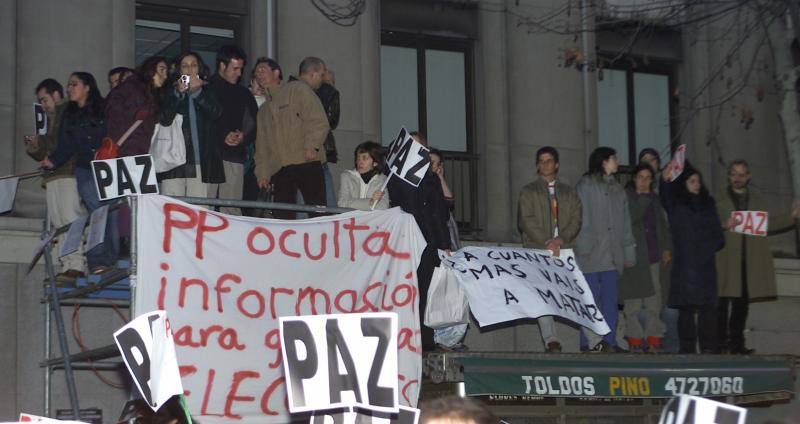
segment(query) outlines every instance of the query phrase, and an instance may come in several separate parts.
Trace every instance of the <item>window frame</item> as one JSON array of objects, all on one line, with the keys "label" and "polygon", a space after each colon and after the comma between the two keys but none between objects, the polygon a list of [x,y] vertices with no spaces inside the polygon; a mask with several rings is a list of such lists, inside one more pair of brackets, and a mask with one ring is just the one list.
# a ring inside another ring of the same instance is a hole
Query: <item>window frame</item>
[{"label": "window frame", "polygon": [[605,69],[625,72],[626,88],[627,123],[628,139],[628,165],[622,165],[623,168],[634,168],[638,162],[638,153],[641,148],[637,146],[636,137],[634,78],[635,73],[662,75],[667,77],[668,93],[667,92],[669,116],[670,151],[674,151],[678,144],[677,136],[678,108],[678,99],[674,95],[676,88],[676,71],[677,65],[671,62],[663,61],[652,61],[643,65],[642,60],[631,58],[623,58],[602,68]]},{"label": "window frame", "polygon": [[426,50],[437,50],[464,53],[465,109],[466,132],[465,151],[456,151],[451,153],[472,154],[475,150],[474,81],[474,49],[472,40],[464,38],[458,38],[444,37],[425,34],[418,34],[395,31],[381,31],[381,46],[389,46],[411,48],[416,50],[417,64],[417,91],[419,131],[424,134],[428,134],[427,103]]}]

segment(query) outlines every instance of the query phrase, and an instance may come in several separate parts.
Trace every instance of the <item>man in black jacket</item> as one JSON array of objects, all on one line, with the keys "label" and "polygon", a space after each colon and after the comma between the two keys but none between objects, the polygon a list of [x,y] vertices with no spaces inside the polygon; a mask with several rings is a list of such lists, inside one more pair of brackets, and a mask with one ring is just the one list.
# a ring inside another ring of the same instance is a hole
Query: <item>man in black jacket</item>
[{"label": "man in black jacket", "polygon": [[[209,184],[208,197],[213,198],[241,200],[243,192],[244,164],[247,158],[247,146],[254,142],[256,134],[256,118],[258,107],[253,96],[248,89],[238,84],[246,59],[246,55],[239,46],[225,45],[220,48],[216,57],[217,73],[210,78],[209,86],[220,100],[222,107],[222,116],[215,123],[212,135],[213,141],[221,153],[225,175],[225,182],[220,184]],[[240,215],[240,209],[224,207],[219,209],[222,213]]]},{"label": "man in black jacket", "polygon": [[331,69],[327,69],[323,77],[322,85],[315,91],[321,102],[325,111],[330,126],[330,130],[327,135],[324,144],[326,155],[326,162],[323,166],[323,171],[325,180],[326,200],[326,205],[330,207],[337,207],[337,200],[333,184],[333,180],[331,172],[329,168],[329,163],[337,163],[338,158],[333,131],[338,126],[340,114],[340,96],[339,92],[335,87],[335,74]]}]

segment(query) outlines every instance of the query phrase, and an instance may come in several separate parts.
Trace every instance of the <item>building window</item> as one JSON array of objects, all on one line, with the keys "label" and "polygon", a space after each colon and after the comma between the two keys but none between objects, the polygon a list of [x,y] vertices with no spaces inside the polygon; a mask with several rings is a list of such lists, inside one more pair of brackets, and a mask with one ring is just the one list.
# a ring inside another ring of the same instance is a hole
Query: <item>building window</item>
[{"label": "building window", "polygon": [[437,37],[425,35],[387,31],[382,34],[381,59],[381,137],[384,144],[388,144],[397,134],[400,128],[404,127],[411,131],[418,130],[426,135],[431,146],[443,151],[445,176],[456,198],[453,214],[463,236],[470,237],[478,232],[478,199],[476,195],[478,156],[474,154],[472,67],[472,42],[466,39]]},{"label": "building window", "polygon": [[672,79],[670,69],[627,69],[602,69],[602,77],[598,79],[597,89],[598,103],[597,108],[599,145],[613,147],[617,152],[617,156],[622,165],[633,165],[637,163],[638,152],[645,148],[650,147],[661,153],[662,158],[668,157],[671,148],[673,107],[670,94],[672,90]]},{"label": "building window", "polygon": [[220,46],[227,44],[240,44],[239,39],[241,31],[241,17],[236,15],[195,11],[182,9],[179,13],[175,13],[175,8],[150,5],[138,5],[135,32],[135,48],[136,64],[138,65],[147,58],[154,55],[161,55],[170,60],[176,58],[182,51],[191,50],[197,52],[213,74],[215,70],[215,61],[216,53]]}]

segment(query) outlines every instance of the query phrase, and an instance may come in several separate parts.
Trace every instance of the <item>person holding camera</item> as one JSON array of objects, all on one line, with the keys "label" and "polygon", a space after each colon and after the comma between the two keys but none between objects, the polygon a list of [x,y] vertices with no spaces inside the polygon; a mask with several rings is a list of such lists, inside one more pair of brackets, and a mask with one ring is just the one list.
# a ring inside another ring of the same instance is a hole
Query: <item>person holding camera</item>
[{"label": "person holding camera", "polygon": [[167,126],[172,124],[177,113],[183,115],[182,130],[186,151],[186,163],[171,170],[157,174],[162,194],[174,196],[207,197],[209,184],[218,184],[226,182],[222,158],[217,144],[213,142],[212,135],[213,124],[222,114],[221,104],[213,91],[205,88],[208,71],[200,56],[196,53],[190,51],[182,54],[176,62],[178,76],[173,79],[174,85],[165,96],[159,115],[160,125]]}]

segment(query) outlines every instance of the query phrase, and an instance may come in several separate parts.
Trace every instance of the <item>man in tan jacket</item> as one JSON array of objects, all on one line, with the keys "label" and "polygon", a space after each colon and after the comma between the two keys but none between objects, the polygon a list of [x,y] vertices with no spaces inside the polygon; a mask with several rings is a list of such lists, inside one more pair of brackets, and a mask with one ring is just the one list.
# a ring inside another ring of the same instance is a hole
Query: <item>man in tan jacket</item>
[{"label": "man in tan jacket", "polygon": [[[546,145],[537,151],[536,160],[538,179],[528,184],[521,190],[518,203],[518,225],[525,248],[552,250],[554,256],[560,256],[560,248],[573,248],[581,226],[581,201],[572,187],[558,180],[559,155],[556,149]],[[546,352],[556,353],[563,350],[555,328],[553,316],[542,316],[537,319]]]},{"label": "man in tan jacket", "polygon": [[[274,195],[274,201],[284,203],[296,203],[296,192],[300,191],[306,204],[314,205],[325,205],[325,191],[322,165],[326,159],[323,143],[330,128],[322,105],[314,90],[320,87],[326,68],[325,64],[320,58],[308,57],[301,62],[299,69],[299,78],[269,92],[271,97],[259,110],[257,121],[257,131],[255,161],[256,166],[255,171],[259,187],[272,190]],[[295,219],[295,213],[287,211],[274,211],[274,217],[284,219]]]}]

